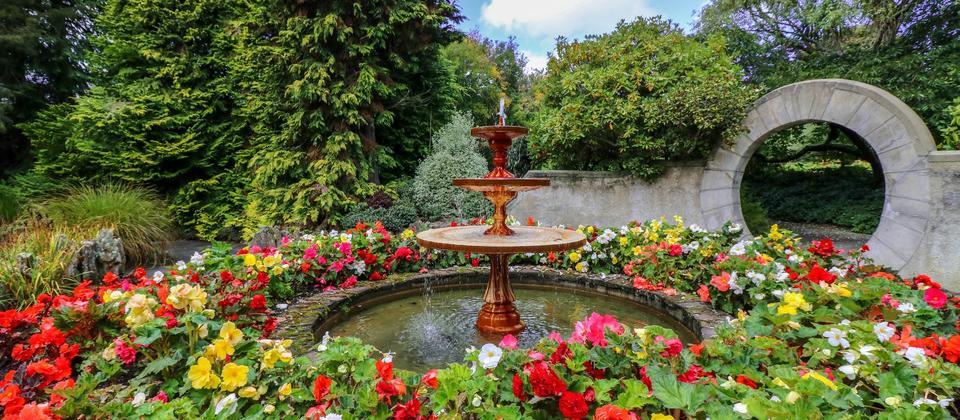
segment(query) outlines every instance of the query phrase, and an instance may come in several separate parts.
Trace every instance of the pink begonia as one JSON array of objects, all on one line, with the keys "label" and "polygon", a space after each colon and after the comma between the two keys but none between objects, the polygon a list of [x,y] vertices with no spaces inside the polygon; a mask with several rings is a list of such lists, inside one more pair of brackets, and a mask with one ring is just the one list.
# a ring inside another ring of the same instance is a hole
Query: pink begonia
[{"label": "pink begonia", "polygon": [[344,264],[340,261],[334,261],[330,266],[330,270],[336,273],[338,273],[343,270]]},{"label": "pink begonia", "polygon": [[539,352],[532,350],[528,352],[527,356],[533,360],[536,361],[540,361],[544,360],[545,356],[545,355]]},{"label": "pink begonia", "polygon": [[564,342],[564,341],[560,333],[554,331],[549,334],[548,337],[549,338],[557,342],[558,344]]},{"label": "pink begonia", "polygon": [[314,244],[307,248],[304,252],[304,256],[302,257],[306,260],[312,260],[316,258],[317,256],[317,246],[318,245]]},{"label": "pink begonia", "polygon": [[596,346],[604,347],[608,344],[605,338],[605,330],[609,329],[618,335],[623,334],[624,330],[623,326],[618,322],[616,318],[610,315],[604,315],[593,313],[584,320],[576,323],[574,332],[570,339],[571,342],[580,343],[587,341]]},{"label": "pink begonia", "polygon": [[511,334],[508,334],[504,336],[499,344],[501,347],[506,348],[512,350],[516,350],[518,343],[516,337]]}]

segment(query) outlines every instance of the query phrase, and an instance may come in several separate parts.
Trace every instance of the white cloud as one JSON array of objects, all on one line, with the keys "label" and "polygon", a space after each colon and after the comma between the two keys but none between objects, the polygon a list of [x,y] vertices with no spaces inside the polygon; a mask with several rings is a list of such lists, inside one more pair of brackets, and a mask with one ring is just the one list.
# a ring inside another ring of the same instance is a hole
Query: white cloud
[{"label": "white cloud", "polygon": [[534,36],[548,36],[552,38],[559,35],[578,36],[585,34],[598,34],[611,31],[620,19],[631,20],[639,15],[650,16],[657,14],[655,10],[647,4],[647,0],[490,0],[481,7],[481,20],[487,24],[515,33],[522,32]]},{"label": "white cloud", "polygon": [[546,54],[539,54],[532,52],[528,50],[520,50],[521,53],[525,55],[527,59],[527,63],[525,68],[525,72],[530,73],[534,70],[542,69],[546,68],[548,62],[548,58]]}]

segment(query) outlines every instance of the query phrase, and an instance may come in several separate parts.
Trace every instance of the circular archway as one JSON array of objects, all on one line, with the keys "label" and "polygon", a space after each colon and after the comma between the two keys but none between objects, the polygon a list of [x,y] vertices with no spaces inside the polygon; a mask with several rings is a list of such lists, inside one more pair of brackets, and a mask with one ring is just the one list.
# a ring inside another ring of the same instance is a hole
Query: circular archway
[{"label": "circular archway", "polygon": [[929,178],[926,156],[936,148],[932,135],[918,115],[908,106],[890,93],[872,85],[843,79],[825,79],[800,82],[779,88],[760,98],[748,112],[743,123],[745,131],[730,144],[724,144],[717,148],[707,163],[701,182],[700,201],[706,228],[716,229],[729,220],[745,226],[740,205],[740,186],[747,164],[754,153],[770,135],[788,127],[809,122],[828,122],[847,128],[865,140],[877,155],[883,170],[885,187],[883,208],[879,224],[867,244],[870,248],[868,255],[881,264],[900,269],[909,261],[922,242],[931,210]]}]

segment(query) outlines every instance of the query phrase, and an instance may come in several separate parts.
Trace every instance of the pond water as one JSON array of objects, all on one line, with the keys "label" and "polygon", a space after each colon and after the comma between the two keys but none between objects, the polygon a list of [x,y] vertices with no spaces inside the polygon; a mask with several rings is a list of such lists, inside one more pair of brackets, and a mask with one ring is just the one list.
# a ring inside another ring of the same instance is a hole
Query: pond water
[{"label": "pond water", "polygon": [[[454,362],[462,362],[467,347],[474,346],[479,347],[486,343],[498,344],[501,336],[486,336],[479,333],[474,324],[482,304],[482,288],[469,288],[402,297],[358,310],[334,326],[321,326],[320,335],[327,330],[333,336],[350,336],[357,337],[381,350],[395,353],[393,358],[395,367],[420,372]],[[662,325],[674,329],[685,343],[696,341],[694,335],[672,318],[651,308],[625,299],[565,288],[532,289],[514,286],[517,307],[527,328],[517,337],[520,347],[529,347],[555,330],[567,338],[572,333],[574,324],[594,312],[613,315],[629,328],[651,325]]]}]

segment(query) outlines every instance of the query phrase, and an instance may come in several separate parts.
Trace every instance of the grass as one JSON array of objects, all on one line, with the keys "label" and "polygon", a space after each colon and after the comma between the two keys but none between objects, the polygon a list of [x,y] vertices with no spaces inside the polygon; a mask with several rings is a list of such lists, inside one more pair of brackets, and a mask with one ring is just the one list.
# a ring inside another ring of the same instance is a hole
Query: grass
[{"label": "grass", "polygon": [[44,220],[48,220],[55,229],[68,229],[75,228],[96,233],[100,228],[113,228],[115,236],[122,239],[128,260],[128,265],[155,262],[163,257],[166,242],[173,238],[173,222],[165,203],[151,190],[119,183],[105,183],[95,186],[84,186],[69,188],[63,192],[49,198],[32,208],[31,212]]},{"label": "grass", "polygon": [[4,184],[0,184],[0,225],[12,222],[18,215],[21,204],[21,197],[19,196],[14,188]]},{"label": "grass", "polygon": [[0,244],[0,307],[15,307],[22,308],[34,302],[39,294],[46,293],[53,295],[68,291],[77,283],[77,279],[64,278],[64,273],[80,246],[80,238],[91,237],[95,232],[76,227],[56,227],[40,221],[28,221],[25,225],[6,236]]}]

